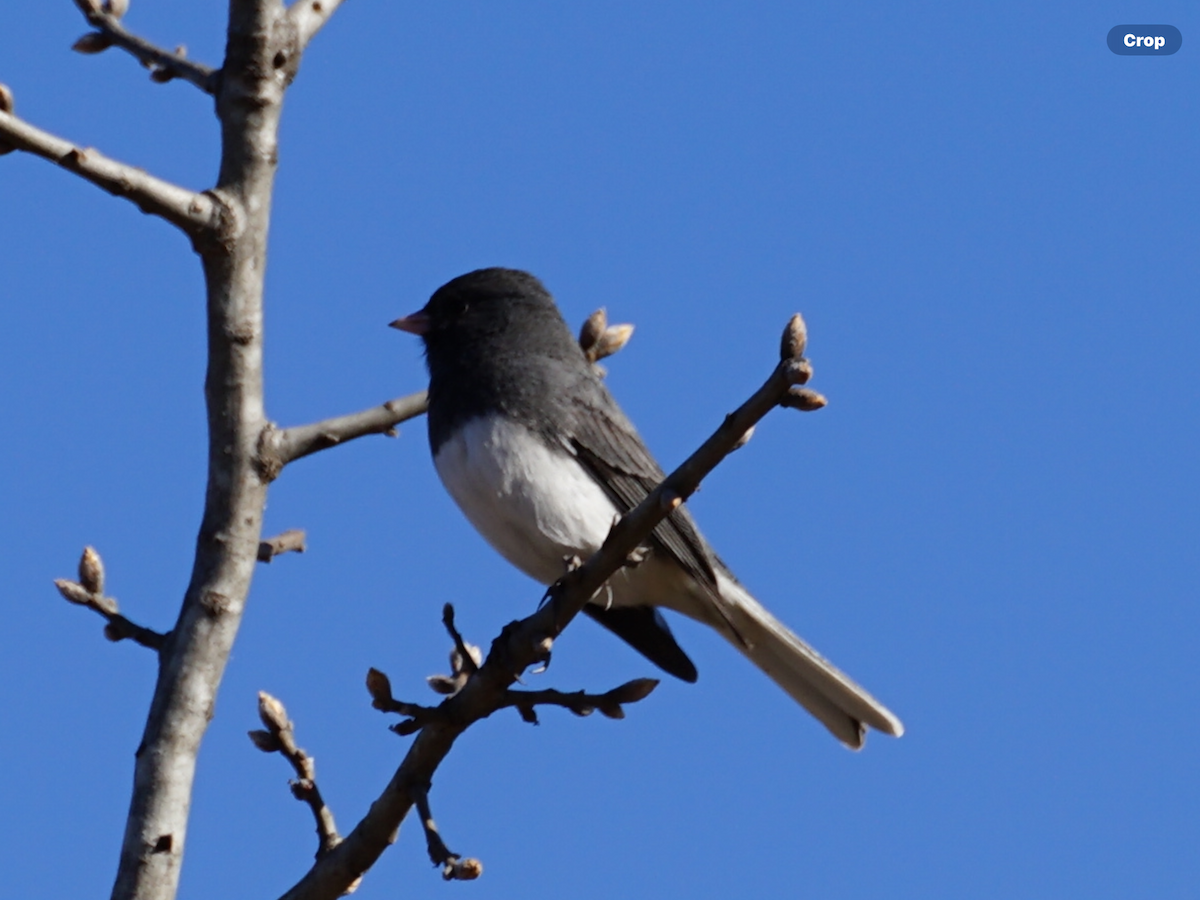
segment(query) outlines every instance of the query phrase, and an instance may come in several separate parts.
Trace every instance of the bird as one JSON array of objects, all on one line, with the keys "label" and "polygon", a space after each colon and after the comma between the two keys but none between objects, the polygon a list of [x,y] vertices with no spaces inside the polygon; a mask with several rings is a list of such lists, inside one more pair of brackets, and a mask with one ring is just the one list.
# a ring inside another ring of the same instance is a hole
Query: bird
[{"label": "bird", "polygon": [[[480,535],[512,565],[545,586],[565,574],[567,559],[586,558],[599,549],[617,518],[638,505],[666,476],[574,337],[546,286],[530,273],[510,268],[484,268],[461,275],[438,288],[420,311],[392,321],[390,326],[422,338],[428,372],[428,436],[435,469],[444,487]],[[895,715],[778,620],[743,587],[702,536],[686,506],[679,506],[652,531],[638,565],[619,570],[583,611],[666,672],[687,682],[697,681],[697,668],[676,640],[661,610],[668,609],[712,627],[851,749],[862,748],[868,727],[898,737],[905,729]]]}]

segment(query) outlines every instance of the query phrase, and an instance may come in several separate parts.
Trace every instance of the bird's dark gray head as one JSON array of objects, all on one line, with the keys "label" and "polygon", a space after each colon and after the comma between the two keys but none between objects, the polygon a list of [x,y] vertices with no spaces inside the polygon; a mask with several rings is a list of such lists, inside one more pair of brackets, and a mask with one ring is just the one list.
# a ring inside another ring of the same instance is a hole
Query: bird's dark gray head
[{"label": "bird's dark gray head", "polygon": [[390,326],[423,336],[427,347],[439,343],[443,335],[457,333],[478,335],[493,334],[511,322],[514,312],[519,320],[532,315],[539,317],[549,314],[551,318],[559,318],[554,300],[539,279],[524,271],[497,267],[476,270],[453,279],[437,289],[419,312],[393,321]]},{"label": "bird's dark gray head", "polygon": [[423,340],[430,377],[430,435],[435,447],[454,424],[494,409],[503,409],[537,430],[535,409],[559,402],[562,389],[579,381],[596,378],[549,292],[537,278],[527,272],[503,268],[487,268],[461,275],[439,288],[420,311],[391,323],[392,327],[419,335]]}]

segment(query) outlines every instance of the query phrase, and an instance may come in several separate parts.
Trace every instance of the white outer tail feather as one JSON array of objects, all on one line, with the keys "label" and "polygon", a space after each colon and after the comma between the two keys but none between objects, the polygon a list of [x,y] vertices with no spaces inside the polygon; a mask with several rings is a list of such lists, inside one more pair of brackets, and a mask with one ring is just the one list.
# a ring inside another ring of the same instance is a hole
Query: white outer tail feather
[{"label": "white outer tail feather", "polygon": [[786,692],[821,722],[845,745],[856,750],[864,745],[866,725],[897,738],[904,733],[903,724],[896,716],[779,621],[736,582],[718,573],[719,591],[727,603],[725,611],[738,634],[729,633],[724,627],[719,629],[731,643]]}]

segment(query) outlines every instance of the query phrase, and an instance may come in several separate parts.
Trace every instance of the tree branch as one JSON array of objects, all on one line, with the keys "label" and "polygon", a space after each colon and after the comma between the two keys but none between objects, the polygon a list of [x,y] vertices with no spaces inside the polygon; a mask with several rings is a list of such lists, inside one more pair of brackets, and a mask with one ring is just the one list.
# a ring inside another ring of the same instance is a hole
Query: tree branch
[{"label": "tree branch", "polygon": [[260,464],[269,478],[276,477],[285,465],[310,454],[371,434],[385,434],[393,437],[396,425],[423,414],[427,408],[427,391],[421,391],[360,412],[281,430],[272,429],[265,437],[260,455]]},{"label": "tree branch", "polygon": [[270,563],[274,557],[287,552],[293,552],[302,553],[306,551],[306,534],[304,530],[298,529],[290,529],[270,538],[260,542],[257,553],[258,562]]},{"label": "tree branch", "polygon": [[[505,706],[520,705],[521,694],[509,690],[522,671],[545,658],[551,643],[666,516],[697,489],[703,478],[744,441],[745,433],[778,404],[814,410],[826,405],[822,396],[799,386],[810,379],[813,369],[803,355],[806,339],[803,320],[796,314],[785,329],[781,345],[781,362],[757,391],[721,424],[711,437],[637,506],[617,522],[599,551],[550,587],[550,601],[528,618],[508,624],[492,644],[485,662],[455,695],[443,702],[435,712],[421,707],[420,731],[390,782],[357,826],[334,850],[316,862],[309,871],[281,900],[334,900],[370,868],[394,838],[397,829],[459,737],[471,725]],[[645,689],[637,681],[615,691]],[[554,695],[534,691],[533,700],[543,696],[550,703]],[[377,700],[378,682],[371,695]]]},{"label": "tree branch", "polygon": [[474,880],[482,874],[483,868],[482,863],[477,859],[461,857],[449,850],[438,830],[429,805],[427,787],[414,788],[413,796],[425,835],[429,857],[435,866],[441,866],[444,880]]},{"label": "tree branch", "polygon": [[523,720],[531,724],[539,724],[534,707],[538,705],[552,705],[562,707],[581,717],[586,717],[598,710],[604,716],[614,719],[624,719],[623,704],[638,702],[648,696],[660,683],[658,679],[642,678],[633,680],[602,694],[591,694],[581,691],[567,693],[553,689],[537,691],[508,690],[502,705],[514,707],[518,710]]},{"label": "tree branch", "polygon": [[114,642],[130,639],[142,646],[161,652],[168,636],[139,625],[120,614],[117,599],[104,595],[104,569],[101,557],[93,547],[89,546],[84,549],[79,565],[79,582],[58,578],[54,582],[62,597],[70,602],[91,609],[105,618],[107,623],[104,629],[104,637]]},{"label": "tree branch", "polygon": [[177,621],[161,657],[160,671],[135,763],[133,790],[112,900],[172,900],[177,893],[198,753],[213,712],[216,696],[241,620],[257,560],[267,488],[258,465],[259,444],[268,425],[263,406],[262,301],[271,200],[278,156],[278,127],[284,93],[298,63],[293,33],[280,0],[230,0],[226,52],[215,109],[221,126],[221,159],[215,195],[225,207],[208,240],[196,242],[205,275],[208,349],[205,391],[208,433],[208,477],[192,572]]},{"label": "tree branch", "polygon": [[102,3],[98,0],[74,0],[88,22],[98,31],[86,34],[77,41],[73,49],[83,53],[97,53],[116,45],[129,53],[150,70],[152,79],[160,84],[178,78],[189,82],[210,95],[216,95],[221,72],[186,58],[186,51],[182,46],[172,52],[161,48],[125,29],[120,20],[127,6],[127,0],[120,0],[115,5],[112,0]]},{"label": "tree branch", "polygon": [[288,10],[288,17],[295,24],[300,48],[304,48],[321,28],[326,24],[341,4],[343,0],[296,0]]},{"label": "tree branch", "polygon": [[279,752],[291,764],[298,777],[288,783],[293,796],[309,806],[313,815],[319,840],[317,858],[329,852],[341,841],[332,812],[325,803],[316,782],[315,760],[296,744],[293,722],[288,719],[285,707],[277,698],[259,691],[258,713],[267,730],[255,730],[248,733],[251,740],[258,749],[264,752]]},{"label": "tree branch", "polygon": [[55,163],[116,196],[131,201],[145,213],[159,216],[195,238],[216,229],[221,212],[221,206],[210,193],[197,193],[153,176],[142,170],[109,158],[92,148],[83,148],[31,125],[6,111],[0,110],[0,144],[36,155]]}]

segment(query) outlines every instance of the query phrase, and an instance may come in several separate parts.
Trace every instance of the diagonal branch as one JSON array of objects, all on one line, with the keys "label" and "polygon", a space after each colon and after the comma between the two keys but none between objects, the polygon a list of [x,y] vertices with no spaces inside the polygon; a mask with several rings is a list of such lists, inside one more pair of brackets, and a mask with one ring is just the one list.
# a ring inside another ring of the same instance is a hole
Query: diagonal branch
[{"label": "diagonal branch", "polygon": [[101,5],[100,0],[75,0],[76,5],[96,32],[85,35],[76,42],[74,49],[86,53],[96,53],[115,45],[128,52],[151,71],[151,78],[160,83],[178,78],[189,82],[210,95],[216,95],[221,71],[188,59],[183,47],[168,51],[128,31],[120,22],[120,16],[124,11],[123,6],[118,11],[111,0]]},{"label": "diagonal branch", "polygon": [[288,17],[295,26],[300,48],[304,48],[321,28],[326,24],[341,4],[342,0],[297,0],[288,8]]},{"label": "diagonal branch", "polygon": [[[760,389],[726,419],[713,435],[634,509],[617,522],[600,550],[557,582],[550,590],[550,601],[528,618],[508,624],[493,642],[486,661],[457,694],[443,702],[435,714],[422,709],[423,726],[388,785],[353,831],[331,852],[318,860],[305,876],[283,896],[281,900],[334,900],[369,869],[392,841],[395,832],[461,734],[474,723],[515,702],[510,687],[526,668],[544,659],[550,642],[560,633],[613,574],[628,563],[629,556],[677,505],[697,489],[702,479],[744,442],[745,433],[777,405],[809,410],[826,405],[823,396],[800,386],[811,378],[812,368],[803,356],[806,337],[802,319],[797,314],[785,329],[780,362]],[[615,690],[644,690],[636,681]],[[544,694],[534,700],[554,700]]]},{"label": "diagonal branch", "polygon": [[89,181],[115,196],[129,200],[145,213],[159,216],[195,238],[215,229],[223,207],[210,193],[197,193],[153,176],[142,170],[107,157],[92,148],[84,148],[37,128],[7,112],[0,110],[0,142],[12,148],[25,151],[51,161]]}]

